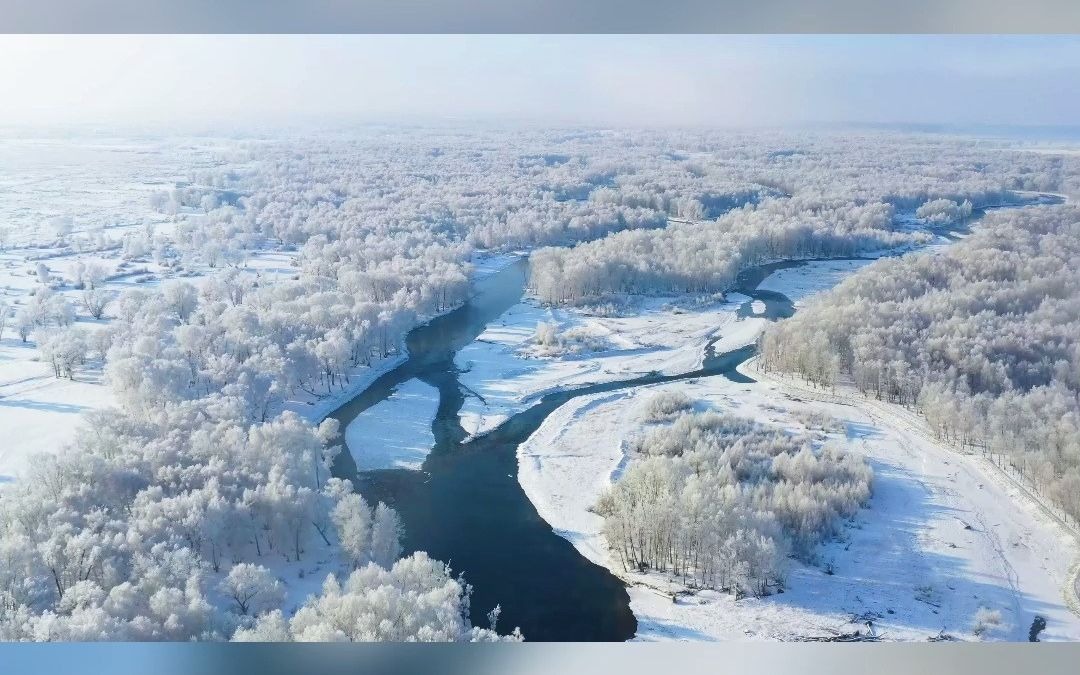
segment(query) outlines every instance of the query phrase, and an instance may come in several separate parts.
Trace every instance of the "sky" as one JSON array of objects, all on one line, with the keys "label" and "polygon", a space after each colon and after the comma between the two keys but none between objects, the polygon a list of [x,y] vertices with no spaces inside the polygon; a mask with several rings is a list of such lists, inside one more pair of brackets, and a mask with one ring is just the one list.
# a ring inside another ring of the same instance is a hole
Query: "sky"
[{"label": "sky", "polygon": [[274,36],[26,36],[0,36],[0,124],[228,123],[233,125],[317,122],[436,122],[483,121],[614,126],[690,126],[735,127],[784,126],[812,123],[922,123],[960,125],[1080,125],[1080,38],[1076,36],[709,36],[655,35],[473,36],[430,35]]}]

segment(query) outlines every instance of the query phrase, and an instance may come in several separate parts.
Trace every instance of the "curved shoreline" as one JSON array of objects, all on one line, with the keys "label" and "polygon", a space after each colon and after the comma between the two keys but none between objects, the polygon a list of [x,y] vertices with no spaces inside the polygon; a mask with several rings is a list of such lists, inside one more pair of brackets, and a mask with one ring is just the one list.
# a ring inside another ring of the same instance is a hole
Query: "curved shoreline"
[{"label": "curved shoreline", "polygon": [[[517,449],[553,411],[568,400],[592,394],[718,374],[739,378],[734,367],[754,352],[752,343],[717,355],[709,346],[701,369],[673,375],[652,374],[547,393],[485,435],[467,442],[457,414],[465,397],[458,383],[452,356],[468,333],[479,333],[497,307],[480,310],[473,302],[409,334],[409,361],[378,379],[374,386],[332,415],[346,426],[351,417],[376,402],[398,382],[415,376],[440,390],[439,411],[433,426],[437,443],[420,472],[388,470],[358,473],[350,452],[340,453],[334,465],[334,475],[352,479],[369,499],[387,501],[400,511],[406,531],[405,549],[425,550],[464,573],[474,588],[472,611],[474,622],[481,623],[488,609],[500,603],[505,624],[519,626],[529,640],[627,640],[638,631],[625,584],[607,569],[588,560],[543,520],[517,480]],[[736,291],[765,303],[777,317],[790,315],[794,307],[781,295],[741,287]],[[502,304],[516,298],[503,287]],[[772,266],[800,266],[803,261],[786,261]]]},{"label": "curved shoreline", "polygon": [[[501,603],[505,625],[520,625],[528,639],[555,640],[627,639],[638,632],[625,585],[611,571],[584,558],[574,545],[544,521],[519,481],[519,450],[553,412],[572,398],[721,374],[736,382],[753,382],[737,368],[756,351],[753,343],[715,355],[716,336],[707,345],[702,368],[676,375],[649,375],[551,391],[530,398],[532,405],[514,414],[486,434],[462,443],[467,438],[458,416],[464,397],[452,356],[503,311],[489,311],[471,302],[409,333],[409,358],[329,416],[344,420],[375,403],[396,381],[416,377],[440,389],[439,411],[433,426],[437,443],[421,472],[377,471],[358,474],[349,451],[340,454],[334,468],[335,475],[352,478],[370,499],[383,499],[398,508],[406,527],[406,549],[422,549],[462,570],[475,588],[472,612],[474,623],[482,624],[487,608]],[[751,301],[762,301],[777,317],[790,316],[795,306],[783,294],[755,290],[758,283],[776,269],[806,265],[807,259],[763,264],[740,272],[734,291],[750,297],[744,304],[752,315]],[[443,325],[452,333],[446,344],[438,344]],[[459,321],[470,325],[463,333],[455,332]],[[478,321],[474,314],[489,314],[490,318]],[[521,287],[517,291],[515,301],[524,293]],[[753,280],[755,289],[744,288]]]},{"label": "curved shoreline", "polygon": [[[816,390],[799,385],[790,378],[773,373],[764,373],[758,366],[756,356],[740,365],[740,370],[769,382],[792,394],[811,400],[852,406],[885,424],[880,414],[889,415],[904,423],[906,427],[929,443],[961,456],[972,455],[933,437],[922,415],[894,404],[878,401],[854,391],[847,397]],[[1025,502],[1042,514],[1066,535],[1071,536],[1080,546],[1080,533],[1075,526],[1066,522],[1032,493],[1030,489],[993,462],[980,461],[980,469],[990,478],[1015,489]],[[1080,550],[1069,567],[1062,588],[1062,593],[1067,609],[1080,618]],[[878,414],[868,408],[873,407]]]},{"label": "curved shoreline", "polygon": [[[565,516],[567,494],[565,490],[549,487],[550,495],[541,488],[545,479],[536,475],[526,477],[529,472],[537,473],[526,462],[552,461],[553,455],[534,454],[529,446],[542,440],[545,433],[553,443],[566,431],[566,427],[546,428],[542,426],[518,449],[519,469],[519,478],[526,492],[542,513],[553,513],[548,503],[552,496],[557,498]],[[606,547],[582,537],[581,528],[565,530],[557,528],[555,532],[573,542],[580,553],[593,561],[606,566],[613,574],[632,586],[641,586],[672,599],[671,590],[654,586],[646,579],[638,578],[631,574],[621,572],[616,563],[607,557]],[[816,259],[807,261],[801,260],[785,261],[759,266],[740,275],[740,279],[753,281],[757,285],[777,270],[820,261]],[[617,473],[631,458],[627,455],[616,457],[609,452],[599,459],[602,466],[596,466],[592,469],[598,473],[613,471]],[[1080,560],[1077,561],[1064,588],[1069,608],[1076,613],[1076,596],[1070,595],[1069,590],[1074,588],[1080,595]],[[751,344],[745,358],[735,365],[729,378],[737,382],[755,382],[744,366],[753,356],[754,349]],[[594,404],[600,405],[612,402],[605,396],[590,396],[583,406],[566,405],[552,412],[576,417],[578,408],[587,408]],[[982,215],[989,210],[1045,204],[1056,204],[1065,201],[1056,195],[1041,202],[996,206],[980,209]],[[570,480],[588,480],[584,474],[570,473]],[[561,518],[549,516],[558,528],[565,527]],[[927,250],[923,248],[912,251],[903,251],[898,254],[916,253]],[[545,422],[546,427],[551,421],[557,425],[562,424],[549,417]],[[875,260],[879,258],[856,257],[852,260]],[[731,291],[746,294],[746,289],[735,288]],[[646,387],[654,382],[633,385],[637,387]],[[589,510],[590,504],[578,510],[583,512]],[[832,262],[838,259],[826,258],[821,262]],[[618,405],[627,406],[626,400],[620,400]],[[746,311],[743,316],[752,316],[754,312]],[[598,458],[593,457],[591,461],[595,464]],[[709,348],[714,344],[715,339],[710,341]],[[611,461],[605,463],[604,457]],[[699,373],[687,373],[692,376]],[[556,452],[554,459],[559,459]]]}]

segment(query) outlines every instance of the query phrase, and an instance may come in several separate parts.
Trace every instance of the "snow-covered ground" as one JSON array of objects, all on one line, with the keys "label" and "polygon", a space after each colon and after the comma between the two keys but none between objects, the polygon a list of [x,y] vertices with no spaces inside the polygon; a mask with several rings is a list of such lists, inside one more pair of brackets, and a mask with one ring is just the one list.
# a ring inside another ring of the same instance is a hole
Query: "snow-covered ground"
[{"label": "snow-covered ground", "polygon": [[860,268],[873,261],[867,260],[836,260],[832,261],[811,261],[797,267],[779,270],[768,276],[757,288],[784,294],[798,307],[812,294],[831,288]]},{"label": "snow-covered ground", "polygon": [[[1080,619],[1068,609],[1063,593],[1078,549],[1076,538],[986,468],[980,459],[942,447],[895,417],[880,416],[854,405],[807,400],[773,380],[741,385],[719,376],[578,398],[560,407],[519,450],[519,480],[541,516],[590,560],[606,566],[630,582],[631,606],[639,621],[638,639],[791,639],[864,629],[867,616],[882,639],[922,640],[942,633],[973,640],[972,618],[980,606],[1001,611],[1005,625],[985,638],[1024,640],[1036,614],[1048,619],[1042,640],[1080,639]],[[699,408],[721,410],[839,442],[868,459],[875,471],[874,497],[839,540],[822,546],[819,567],[794,563],[784,594],[735,601],[727,594],[705,591],[672,599],[668,594],[677,589],[659,576],[625,573],[602,540],[602,518],[588,510],[630,459],[625,451],[627,439],[641,427],[639,408],[651,395],[663,390],[680,390],[695,400]],[[844,434],[808,430],[798,418],[807,412],[821,412],[843,421]],[[826,562],[833,564],[833,575],[823,571]]]},{"label": "snow-covered ground", "polygon": [[171,188],[189,181],[192,174],[222,166],[218,151],[232,142],[207,139],[161,139],[115,138],[93,135],[41,137],[19,137],[13,133],[0,139],[0,227],[11,227],[9,246],[40,242],[49,231],[51,217],[70,217],[76,235],[102,231],[112,232],[128,227],[141,226],[146,222],[163,223],[168,217],[149,209],[149,195],[156,190]]},{"label": "snow-covered ground", "polygon": [[[14,316],[38,292],[49,291],[64,298],[75,310],[75,327],[89,335],[109,324],[109,308],[101,320],[93,319],[83,303],[83,293],[78,286],[79,268],[97,268],[102,279],[94,285],[110,299],[126,289],[153,287],[170,278],[183,279],[199,285],[213,270],[199,260],[184,260],[182,265],[165,264],[148,243],[170,241],[178,222],[203,218],[201,210],[183,207],[173,216],[151,209],[151,193],[188,184],[189,174],[222,165],[215,157],[225,142],[123,140],[92,138],[9,138],[0,140],[0,305],[7,305],[7,324],[0,332],[0,426],[6,433],[0,448],[0,482],[23,476],[31,458],[40,452],[57,452],[73,440],[83,412],[114,405],[113,395],[103,376],[100,354],[90,353],[89,361],[78,369],[73,380],[54,378],[50,364],[41,361],[34,332],[24,342],[16,332]],[[237,262],[244,274],[257,275],[263,280],[296,273],[291,267],[292,254],[269,249],[248,251]],[[134,247],[127,246],[129,239],[143,242]]]},{"label": "snow-covered ground", "polygon": [[[751,343],[765,324],[765,319],[737,320],[737,308],[749,298],[732,293],[726,302],[712,302],[700,307],[674,305],[671,298],[648,298],[629,316],[608,317],[591,314],[584,310],[542,307],[530,299],[515,305],[490,325],[475,341],[458,352],[454,362],[463,371],[460,378],[467,395],[460,416],[463,428],[472,435],[486,434],[514,414],[528,408],[546,393],[602,382],[631,379],[648,373],[681,374],[701,367],[707,343],[715,339],[718,352]],[[544,356],[533,340],[538,323],[555,322],[558,334],[576,333],[594,340],[601,348],[557,357]]]},{"label": "snow-covered ground", "polygon": [[472,266],[472,281],[480,281],[518,261],[527,255],[527,251],[499,252],[494,252],[483,250],[479,250],[474,252],[469,262]]},{"label": "snow-covered ground", "polygon": [[432,425],[439,403],[439,391],[434,387],[414,378],[403,383],[386,399],[363,411],[350,422],[344,433],[346,445],[356,462],[358,470],[399,468],[419,470],[434,444]]},{"label": "snow-covered ground", "polygon": [[73,439],[75,429],[85,411],[110,405],[112,401],[111,389],[102,383],[99,370],[86,369],[78,375],[76,380],[55,379],[50,364],[38,361],[38,351],[32,343],[22,343],[9,327],[0,341],[0,427],[3,431],[3,439],[0,443],[0,483],[13,480],[26,473],[30,458],[37,453],[54,451]]},{"label": "snow-covered ground", "polygon": [[[513,415],[526,409],[547,393],[604,382],[625,380],[651,373],[680,374],[701,368],[706,346],[713,341],[716,353],[732,350],[754,342],[766,324],[764,303],[732,291],[723,301],[703,304],[680,303],[678,298],[641,298],[637,307],[619,312],[620,316],[603,316],[582,308],[547,308],[528,298],[508,310],[469,345],[457,353],[455,363],[462,372],[459,380],[466,388],[466,399],[459,416],[464,430],[475,437],[489,432]],[[798,306],[811,294],[830,288],[872,260],[810,261],[801,266],[774,272],[759,285],[760,289],[784,293]],[[559,335],[576,334],[597,340],[601,347],[558,356],[537,347],[534,338],[538,323],[555,322]],[[738,320],[737,311],[748,301],[753,316]]]},{"label": "snow-covered ground", "polygon": [[[981,607],[1001,611],[1004,625],[985,634],[982,639],[1024,640],[1036,614],[1048,619],[1041,640],[1080,640],[1080,618],[1070,610],[1071,569],[1080,551],[1075,537],[978,456],[963,455],[934,441],[916,417],[875,401],[873,406],[854,393],[843,399],[801,390],[793,383],[746,371],[758,383],[738,384],[718,375],[574,398],[556,410],[518,450],[519,481],[541,516],[588,559],[612,570],[630,583],[631,606],[639,622],[638,639],[755,639],[788,640],[864,630],[868,618],[881,639],[922,640],[942,634],[974,640],[973,617]],[[722,410],[837,442],[866,457],[875,471],[874,496],[839,540],[822,545],[817,566],[794,563],[783,594],[736,601],[728,595],[707,590],[671,598],[680,587],[659,576],[625,572],[608,550],[602,535],[603,519],[591,510],[600,495],[632,460],[627,441],[644,426],[640,412],[646,400],[664,390],[687,393],[699,410]],[[510,368],[528,360],[514,357],[513,348],[532,334],[528,329],[538,317],[506,316],[486,337],[501,348],[475,346],[475,351],[505,358],[502,383],[480,381],[472,385],[523,408],[522,395],[543,389],[528,378],[565,385],[573,381],[551,375],[571,366],[556,363],[515,373]],[[798,302],[837,283],[867,261],[818,262],[774,273],[759,287],[784,293]],[[717,326],[719,352],[751,342],[764,324],[759,318],[736,322],[726,316]],[[652,325],[651,338],[669,342],[657,332],[672,329],[685,317],[692,323],[678,333],[699,335],[699,316],[680,315]],[[842,422],[843,433],[810,430],[803,423],[807,413],[824,413]]]}]

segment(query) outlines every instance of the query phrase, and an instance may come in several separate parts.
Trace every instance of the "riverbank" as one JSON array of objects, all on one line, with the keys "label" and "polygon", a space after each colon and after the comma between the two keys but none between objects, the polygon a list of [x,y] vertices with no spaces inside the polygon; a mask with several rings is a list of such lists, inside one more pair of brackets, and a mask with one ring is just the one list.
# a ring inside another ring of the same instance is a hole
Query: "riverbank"
[{"label": "riverbank", "polygon": [[[609,382],[630,380],[650,374],[677,375],[702,368],[707,346],[713,343],[719,352],[752,343],[766,322],[764,318],[739,319],[739,310],[751,299],[733,292],[727,299],[709,299],[695,304],[679,298],[644,298],[612,315],[589,309],[544,307],[528,298],[509,309],[455,356],[466,398],[460,413],[461,425],[472,438],[488,433],[514,415],[534,405],[545,394]],[[581,352],[547,353],[535,341],[538,324],[549,323],[557,336],[567,336],[568,350],[582,344]]]},{"label": "riverbank", "polygon": [[[787,396],[830,404],[855,407],[876,422],[916,439],[925,447],[942,456],[954,455],[953,462],[980,476],[980,489],[987,483],[993,483],[1002,496],[1022,510],[1028,520],[1037,525],[1022,524],[1025,534],[1041,531],[1044,544],[1043,557],[1050,565],[1035,573],[1057,585],[1065,606],[1074,617],[1080,617],[1080,532],[1075,523],[1067,521],[1060,510],[1046,503],[1014,472],[993,462],[983,454],[959,448],[935,438],[924,417],[911,409],[864,395],[849,384],[842,384],[827,392],[805,384],[800,378],[776,373],[764,373],[755,357],[740,365],[739,371],[775,386]],[[1006,566],[1016,569],[1017,563],[1008,562]],[[1051,588],[1043,588],[1042,593],[1051,594]],[[1052,601],[1048,606],[1058,609]]]},{"label": "riverbank", "polygon": [[[883,640],[925,640],[944,634],[960,639],[1024,639],[1035,614],[1048,619],[1044,640],[1080,639],[1080,623],[1062,600],[1077,544],[1009,486],[993,481],[976,461],[941,447],[928,436],[871,411],[787,388],[742,365],[738,369],[742,383],[718,375],[577,398],[558,408],[518,450],[519,480],[543,518],[587,559],[608,568],[628,583],[632,609],[638,620],[637,639],[798,640],[866,629],[855,617],[870,617]],[[632,458],[628,442],[642,423],[636,412],[653,393],[677,390],[690,396],[699,410],[722,410],[836,442],[867,458],[876,472],[874,497],[839,539],[820,548],[818,565],[793,564],[784,594],[739,600],[711,591],[688,592],[662,575],[627,572],[609,552],[602,536],[603,520],[590,509]],[[797,302],[839,280],[861,265],[824,262],[772,273],[760,286],[793,293]],[[1003,625],[976,636],[972,617],[982,607],[1002,612]],[[803,420],[823,414],[841,421],[839,434],[808,428]]]},{"label": "riverbank", "polygon": [[[382,377],[398,368],[409,359],[408,346],[400,346],[398,351],[370,365],[351,369],[348,373],[348,385],[323,397],[300,396],[286,402],[283,408],[297,413],[314,424],[318,424],[367,390]],[[493,276],[527,257],[527,253],[522,251],[503,253],[479,251],[474,253],[470,261],[472,283],[477,284]],[[435,319],[458,310],[459,306],[449,309],[445,312],[428,317],[413,329],[428,325]],[[344,434],[344,428],[339,431]]]},{"label": "riverbank", "polygon": [[[519,450],[519,479],[543,518],[585,557],[610,569],[628,583],[632,609],[639,622],[636,639],[797,640],[865,630],[864,617],[871,617],[878,635],[887,640],[925,640],[944,634],[965,640],[986,639],[1026,640],[1028,627],[1036,614],[1048,619],[1042,640],[1080,640],[1080,621],[1061,600],[1076,542],[984,472],[975,458],[959,456],[894,423],[851,405],[816,401],[768,381],[738,383],[716,376],[574,399],[557,410]],[[730,595],[713,591],[683,592],[681,585],[661,575],[627,572],[608,550],[602,534],[603,520],[589,509],[632,458],[626,447],[642,424],[637,411],[650,396],[663,391],[680,391],[693,399],[697,408],[730,412],[799,433],[809,433],[866,457],[875,471],[874,496],[838,539],[821,546],[815,566],[793,561],[783,594],[734,600]],[[976,637],[972,617],[982,607],[1002,612],[1001,628]],[[840,421],[840,433],[807,427],[811,415],[825,415]],[[741,368],[745,375],[756,377],[755,371]]]}]

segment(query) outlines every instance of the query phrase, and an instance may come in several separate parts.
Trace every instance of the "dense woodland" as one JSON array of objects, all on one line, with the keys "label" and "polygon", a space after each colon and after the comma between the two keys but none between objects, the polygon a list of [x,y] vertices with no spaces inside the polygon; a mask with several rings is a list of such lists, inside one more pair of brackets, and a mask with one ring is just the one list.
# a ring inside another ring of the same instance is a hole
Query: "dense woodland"
[{"label": "dense woodland", "polygon": [[[605,517],[604,535],[626,570],[653,570],[672,574],[690,586],[730,590],[734,593],[761,595],[782,584],[789,556],[811,559],[815,544],[836,533],[843,519],[851,517],[870,496],[873,474],[864,460],[830,445],[816,450],[808,439],[793,436],[779,429],[765,427],[747,419],[716,413],[685,413],[671,424],[646,431],[638,440],[634,449],[640,456],[601,499],[595,510]],[[647,416],[685,408],[685,403],[661,394],[662,399],[649,403]]]},{"label": "dense woodland", "polygon": [[[754,168],[748,175],[761,190],[750,199],[727,201],[725,209],[701,210],[689,218],[673,215],[667,229],[617,232],[604,238],[568,248],[545,248],[533,253],[529,285],[536,298],[547,303],[574,303],[623,294],[706,292],[728,289],[739,271],[756,264],[780,259],[853,256],[927,241],[923,228],[964,223],[976,208],[1019,202],[1023,191],[1076,192],[1080,185],[1074,160],[988,152],[977,142],[939,144],[922,138],[888,136],[846,137],[826,135],[786,141],[793,147],[770,150],[754,159]],[[1007,156],[1021,161],[1013,167],[1001,162]],[[923,152],[938,153],[931,162]],[[751,142],[743,152],[753,154]]]},{"label": "dense woodland", "polygon": [[[336,434],[335,424],[327,421],[315,429],[290,412],[268,422],[251,424],[239,398],[215,395],[135,415],[119,411],[94,413],[73,447],[63,454],[44,456],[29,477],[8,488],[0,504],[0,601],[0,637],[9,640],[157,640],[226,639],[239,629],[253,628],[254,617],[280,609],[285,596],[274,571],[323,555],[336,546],[358,581],[348,581],[349,595],[378,616],[390,617],[404,603],[415,603],[409,623],[397,625],[394,639],[488,639],[496,636],[470,627],[467,613],[448,613],[446,608],[467,608],[468,588],[441,565],[415,557],[400,561],[400,524],[394,511],[382,504],[372,509],[346,482],[329,477],[329,464],[341,447],[327,444]],[[357,608],[313,609],[322,600],[303,603],[304,627],[296,639],[359,639],[380,637],[378,632],[341,632]]]},{"label": "dense woodland", "polygon": [[534,253],[530,262],[530,289],[541,302],[560,304],[596,299],[617,294],[661,293],[666,294],[719,292],[730,288],[741,270],[764,262],[790,258],[842,257],[922,242],[927,238],[924,233],[893,232],[893,207],[880,203],[862,205],[841,201],[794,198],[772,199],[738,208],[710,222],[675,222],[664,230],[623,232],[572,248],[544,248]]},{"label": "dense woodland", "polygon": [[1080,516],[1080,209],[1070,205],[1004,211],[987,216],[972,236],[942,251],[882,260],[863,269],[788,320],[769,328],[760,342],[763,367],[798,373],[817,385],[831,387],[840,379],[850,379],[861,392],[921,410],[939,438],[988,453],[998,462],[1012,468],[1044,497],[1073,519]]},{"label": "dense woodland", "polygon": [[[36,287],[0,312],[0,331],[37,346],[44,367],[61,379],[102,371],[119,407],[89,414],[74,444],[36,460],[31,474],[0,488],[0,638],[14,640],[173,639],[496,639],[496,632],[469,625],[467,584],[419,553],[401,559],[398,518],[387,505],[369,505],[345,483],[330,478],[338,431],[288,412],[289,405],[344,393],[356,375],[401,351],[404,335],[418,323],[460,305],[468,296],[474,251],[560,246],[535,252],[531,285],[540,299],[563,303],[610,293],[724,289],[741,267],[769,258],[843,255],[922,241],[923,235],[893,217],[902,210],[935,222],[967,208],[1011,199],[1013,190],[1079,191],[1075,159],[1007,150],[985,142],[878,134],[761,134],[579,130],[373,130],[231,141],[214,146],[217,158],[148,198],[153,221],[115,236],[107,225],[132,214],[74,214],[0,226],[0,246],[34,249]],[[664,454],[632,468],[609,501],[610,523],[634,525],[619,514],[637,499],[634,481],[661,481],[663,505],[717,489],[728,501],[703,500],[695,509],[713,519],[705,530],[689,522],[669,532],[706,539],[643,544],[625,551],[627,563],[665,566],[702,583],[759,592],[775,580],[780,553],[806,546],[863,499],[868,477],[833,451],[808,456],[797,441],[749,429],[744,440],[713,431],[708,446]],[[982,411],[998,393],[1020,411],[1076,410],[1075,346],[1068,336],[1019,334],[1017,372],[992,365],[964,385],[947,379],[916,387],[917,362],[893,378],[911,401],[935,394]],[[1031,311],[1043,322],[1075,316],[1049,269],[1068,243],[1050,249],[1033,240],[1012,259],[986,255],[989,278],[1023,268],[1041,280],[1060,302]],[[286,602],[282,579],[314,556],[333,559],[337,575],[307,601]],[[799,524],[802,507],[784,505],[772,479],[785,463],[820,472],[826,482],[802,474],[795,484],[811,501],[811,522]],[[1036,434],[1020,457],[1051,447],[1055,489],[1074,479],[1075,446],[1059,428],[1053,447]],[[92,262],[66,274],[56,273],[48,256],[73,252],[106,253],[123,261],[114,273]],[[987,413],[975,411],[942,431],[995,443]],[[154,265],[163,281],[120,292],[108,283]],[[288,257],[292,274],[272,277],[250,262],[266,251]],[[1026,299],[1004,293],[977,316],[989,318]],[[840,367],[848,367],[838,321],[829,334]],[[841,475],[849,488],[837,502],[824,486]],[[712,483],[685,473],[695,460],[703,462]],[[730,467],[746,465],[758,479],[733,478]],[[693,419],[685,431],[708,429],[711,418]],[[962,341],[937,348],[968,355]],[[732,536],[735,554],[716,558]],[[1046,429],[1027,422],[1009,429]]]}]

